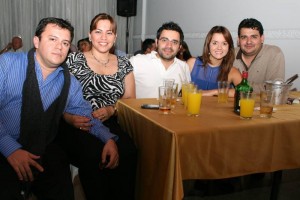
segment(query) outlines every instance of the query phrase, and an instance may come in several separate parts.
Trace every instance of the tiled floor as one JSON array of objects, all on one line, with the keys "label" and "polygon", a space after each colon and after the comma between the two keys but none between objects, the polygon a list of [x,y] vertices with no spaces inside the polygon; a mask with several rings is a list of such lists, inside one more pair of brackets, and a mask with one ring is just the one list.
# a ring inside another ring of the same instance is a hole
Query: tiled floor
[{"label": "tiled floor", "polygon": [[[199,189],[193,189],[194,181],[184,181],[185,189],[185,196],[184,200],[269,200],[271,191],[271,183],[272,177],[270,173],[268,173],[260,180],[253,181],[249,176],[243,178],[242,181],[231,181],[230,186],[234,185],[235,191],[232,191],[232,188],[229,188],[230,192],[228,191],[228,187],[221,187],[225,184],[213,184],[212,187],[210,183],[210,190],[209,194],[206,194],[198,188]],[[300,200],[300,169],[295,170],[289,170],[283,171],[282,180],[279,191],[278,200]]]}]

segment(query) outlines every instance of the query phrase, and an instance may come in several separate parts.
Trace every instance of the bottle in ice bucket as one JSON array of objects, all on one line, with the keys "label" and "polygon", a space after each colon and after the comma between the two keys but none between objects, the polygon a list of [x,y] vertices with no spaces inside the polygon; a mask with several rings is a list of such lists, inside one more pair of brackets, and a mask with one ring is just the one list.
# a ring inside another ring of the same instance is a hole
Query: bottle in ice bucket
[{"label": "bottle in ice bucket", "polygon": [[249,85],[247,78],[248,78],[248,73],[247,71],[243,71],[242,74],[242,79],[241,83],[237,85],[235,89],[234,104],[234,112],[238,114],[240,114],[240,92],[253,92],[253,88]]}]

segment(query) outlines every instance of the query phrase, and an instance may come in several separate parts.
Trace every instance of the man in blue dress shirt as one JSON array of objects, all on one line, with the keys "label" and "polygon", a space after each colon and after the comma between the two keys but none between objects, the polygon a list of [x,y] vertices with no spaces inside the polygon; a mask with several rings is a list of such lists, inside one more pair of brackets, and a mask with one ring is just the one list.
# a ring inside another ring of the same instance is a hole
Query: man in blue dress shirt
[{"label": "man in blue dress shirt", "polygon": [[[64,112],[87,117],[91,120],[92,127],[88,130],[91,134],[83,134],[79,140],[85,140],[86,135],[92,142],[95,137],[103,144],[99,158],[100,165],[106,162],[106,168],[114,168],[118,166],[119,156],[116,141],[118,137],[110,132],[100,121],[91,116],[92,109],[89,103],[83,99],[80,83],[68,71],[63,65],[69,50],[73,36],[74,29],[69,22],[58,18],[44,18],[39,23],[33,39],[34,48],[27,53],[5,53],[0,56],[0,199],[25,199],[28,194],[32,192],[40,199],[74,199],[72,183],[69,166],[68,150],[63,148],[64,144],[59,140],[58,131],[60,118]],[[76,164],[80,167],[80,163],[85,163],[85,155],[81,153]],[[74,141],[70,136],[70,143]]]}]

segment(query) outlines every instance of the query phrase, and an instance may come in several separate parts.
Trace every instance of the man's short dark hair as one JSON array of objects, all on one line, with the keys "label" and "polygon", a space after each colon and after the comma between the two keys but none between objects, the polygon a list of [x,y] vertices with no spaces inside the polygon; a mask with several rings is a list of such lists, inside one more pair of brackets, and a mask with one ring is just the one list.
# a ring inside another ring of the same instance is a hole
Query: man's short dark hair
[{"label": "man's short dark hair", "polygon": [[74,28],[69,21],[59,18],[49,17],[48,18],[44,18],[41,20],[40,21],[37,27],[35,32],[35,36],[37,36],[40,40],[41,38],[41,34],[45,31],[45,27],[49,24],[55,24],[61,28],[69,30],[71,35],[71,41],[73,40],[74,34]]},{"label": "man's short dark hair", "polygon": [[148,48],[151,48],[153,43],[155,43],[155,40],[150,38],[148,38],[144,40],[142,44],[142,52],[145,53]]},{"label": "man's short dark hair", "polygon": [[180,35],[180,45],[184,39],[184,35],[182,30],[178,24],[173,22],[168,22],[166,23],[165,23],[158,29],[157,34],[157,40],[159,40],[162,32],[164,30],[170,30],[178,32]]},{"label": "man's short dark hair", "polygon": [[260,35],[263,35],[264,30],[262,24],[257,20],[253,18],[248,18],[244,19],[239,25],[238,30],[238,36],[240,36],[240,30],[243,28],[250,28],[256,30],[258,30]]}]

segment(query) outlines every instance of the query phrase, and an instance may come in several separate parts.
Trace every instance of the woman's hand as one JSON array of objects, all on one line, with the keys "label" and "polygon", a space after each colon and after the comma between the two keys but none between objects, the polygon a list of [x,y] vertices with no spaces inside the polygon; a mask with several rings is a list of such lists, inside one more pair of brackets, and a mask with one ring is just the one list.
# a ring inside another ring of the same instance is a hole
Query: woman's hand
[{"label": "woman's hand", "polygon": [[102,121],[102,122],[108,119],[112,116],[114,115],[115,111],[115,110],[114,106],[109,106],[101,108],[100,108],[94,111],[92,114],[93,117],[98,119]]},{"label": "woman's hand", "polygon": [[216,89],[212,89],[214,90],[202,90],[202,96],[217,96],[218,94],[218,90]]},{"label": "woman's hand", "polygon": [[90,127],[92,126],[90,122],[90,119],[87,117],[80,116],[76,115],[73,115],[68,113],[64,113],[64,115],[63,116],[66,122],[74,126],[75,127],[85,131],[89,131]]}]

